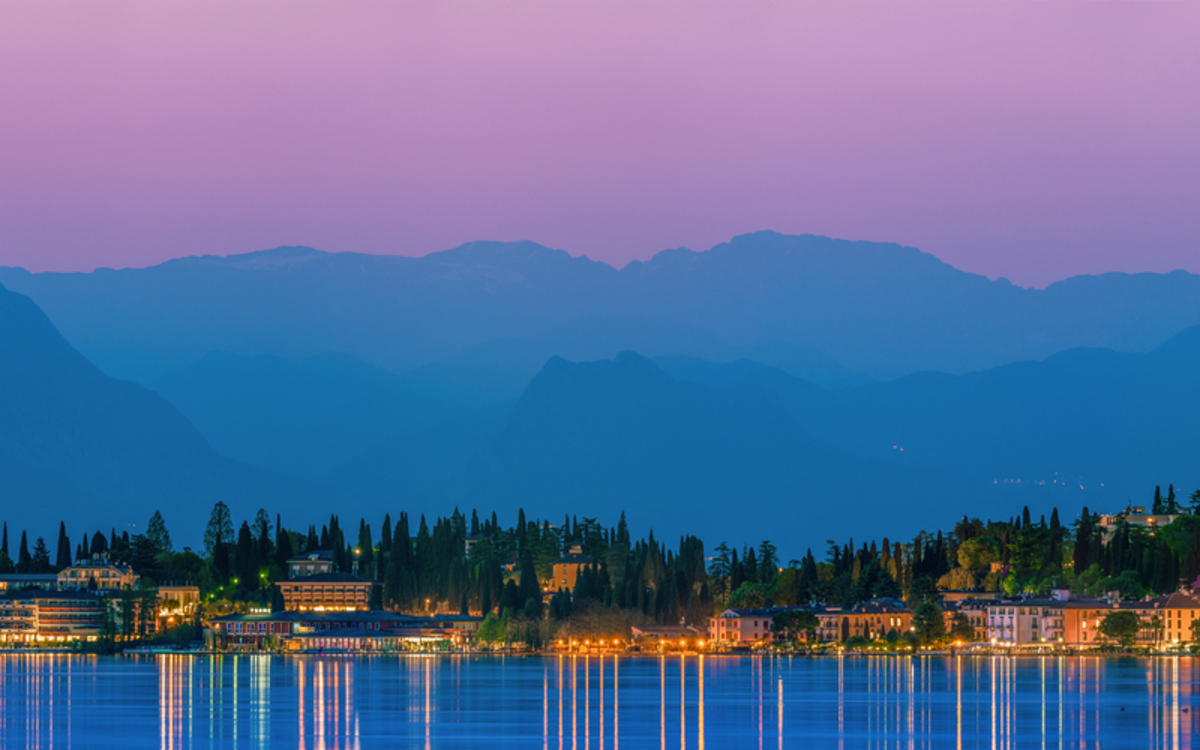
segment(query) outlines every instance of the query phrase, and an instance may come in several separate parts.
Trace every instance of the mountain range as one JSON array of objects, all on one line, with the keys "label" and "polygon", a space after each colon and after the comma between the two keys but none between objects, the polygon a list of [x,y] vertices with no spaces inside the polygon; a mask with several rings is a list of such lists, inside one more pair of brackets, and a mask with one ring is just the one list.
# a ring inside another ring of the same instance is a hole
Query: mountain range
[{"label": "mountain range", "polygon": [[788,556],[850,534],[903,536],[959,515],[1008,516],[1027,503],[1036,513],[1122,506],[1169,482],[1188,492],[1200,485],[1200,437],[1191,425],[1200,406],[1194,375],[1200,364],[1200,278],[1184,273],[1079,277],[1036,291],[964,273],[911,248],[758,232],[701,254],[677,249],[619,270],[530,243],[476,243],[422,258],[369,256],[287,248],[226,258],[187,258],[146,269],[46,275],[0,268],[0,281],[34,298],[0,290],[0,467],[8,523],[38,525],[47,535],[61,517],[84,525],[144,523],[155,508],[197,538],[213,502],[224,498],[242,519],[261,506],[314,523],[337,507],[369,520],[386,512],[445,514],[455,507],[555,518],[563,512],[604,517],[626,510],[632,523],[666,536],[687,532],[739,544],[771,537]]},{"label": "mountain range", "polygon": [[437,377],[457,377],[485,390],[494,377],[509,383],[503,396],[513,398],[549,356],[599,360],[628,349],[648,356],[685,355],[721,362],[750,357],[826,386],[858,377],[886,380],[926,369],[956,374],[1049,356],[1067,348],[1098,347],[1145,353],[1200,320],[1200,277],[1188,273],[1080,275],[1038,291],[960,271],[917,249],[897,245],[761,232],[742,236],[704,252],[669,250],[621,269],[528,242],[477,242],[418,258],[323,252],[294,246],[236,256],[183,258],[145,269],[101,269],[88,273],[32,273],[0,267],[0,283],[37,301],[73,345],[108,374],[148,385],[212,351],[296,359],[337,352],[401,375],[430,365]]}]

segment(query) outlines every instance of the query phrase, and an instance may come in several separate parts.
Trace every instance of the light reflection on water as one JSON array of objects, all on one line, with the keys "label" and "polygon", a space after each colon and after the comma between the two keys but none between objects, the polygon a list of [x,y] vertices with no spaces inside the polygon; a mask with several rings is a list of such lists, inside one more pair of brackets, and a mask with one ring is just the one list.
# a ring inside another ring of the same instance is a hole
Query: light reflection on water
[{"label": "light reflection on water", "polygon": [[1123,659],[1046,657],[910,658],[698,657],[510,657],[432,656],[367,657],[171,656],[115,658],[0,654],[0,746],[36,748],[160,747],[169,749],[296,747],[306,750],[338,750],[377,746],[427,748],[491,746],[572,750],[635,748],[904,748],[1084,748],[1123,747],[1189,748],[1199,724],[1194,706],[1200,673],[1193,658]]}]

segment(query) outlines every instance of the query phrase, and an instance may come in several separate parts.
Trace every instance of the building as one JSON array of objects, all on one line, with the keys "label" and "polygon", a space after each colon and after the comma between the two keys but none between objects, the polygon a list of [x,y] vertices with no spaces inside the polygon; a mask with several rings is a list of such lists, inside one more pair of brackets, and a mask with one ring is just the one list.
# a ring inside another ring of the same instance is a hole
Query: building
[{"label": "building", "polygon": [[593,565],[597,562],[592,556],[583,554],[581,545],[572,545],[569,554],[552,561],[552,579],[549,585],[542,587],[550,591],[561,589],[574,591],[580,570],[585,566]]},{"label": "building", "polygon": [[414,651],[465,646],[477,630],[482,618],[460,615],[413,616],[378,610],[340,612],[304,612],[292,611],[252,614],[233,614],[211,620],[213,646],[220,649],[251,651],[266,650],[310,651],[347,651],[381,653]]},{"label": "building", "polygon": [[[1200,618],[1200,600],[1190,594],[1178,592],[1166,596],[1149,599],[1127,605],[1141,616],[1145,625],[1138,639],[1151,645],[1174,645],[1193,641],[1191,625]],[[1155,617],[1159,617],[1160,627],[1156,628],[1152,625]]]},{"label": "building", "polygon": [[57,575],[58,588],[66,590],[117,590],[134,587],[139,577],[130,567],[122,564],[111,562],[107,555],[97,554],[88,559],[80,560],[70,567],[62,569]]},{"label": "building", "polygon": [[316,550],[289,558],[287,562],[289,577],[295,578],[317,574],[333,572],[333,552],[329,550]]},{"label": "building", "polygon": [[972,640],[986,640],[988,629],[988,615],[987,606],[996,599],[990,597],[986,599],[974,599],[966,598],[950,600],[943,599],[940,604],[944,613],[946,631],[949,632],[953,626],[955,617],[960,614],[966,617],[975,634]]},{"label": "building", "polygon": [[52,574],[6,574],[0,575],[0,594],[28,589],[56,590],[58,586],[58,575]]},{"label": "building", "polygon": [[912,629],[911,614],[902,604],[886,600],[879,600],[860,604],[850,609],[831,608],[815,611],[821,623],[818,633],[819,640],[845,641],[852,637],[861,637],[870,640],[883,639],[891,630],[900,633]]},{"label": "building", "polygon": [[708,635],[713,647],[745,647],[765,644],[774,640],[770,629],[775,616],[790,609],[786,607],[770,607],[768,608],[731,608],[710,619]]},{"label": "building", "polygon": [[644,648],[663,649],[669,648],[680,649],[703,647],[705,643],[705,634],[690,626],[668,626],[646,625],[644,626],[631,626],[631,637],[633,642]]},{"label": "building", "polygon": [[1099,628],[1101,622],[1107,614],[1111,613],[1114,609],[1107,601],[1101,600],[1084,599],[1075,597],[1063,602],[1061,607],[1063,623],[1062,643],[1074,647],[1090,647],[1105,643],[1104,637],[1100,635]]},{"label": "building", "polygon": [[1098,526],[1104,530],[1104,541],[1109,541],[1121,523],[1150,529],[1152,534],[1154,529],[1168,525],[1184,514],[1147,514],[1144,506],[1128,506],[1125,510],[1115,514],[1101,514]]},{"label": "building", "polygon": [[988,617],[988,638],[993,644],[1020,647],[1061,646],[1090,646],[1096,644],[1099,623],[1113,608],[1107,601],[1076,596],[1065,590],[1055,590],[1047,597],[1012,599],[989,603],[987,607]]},{"label": "building", "polygon": [[85,591],[48,591],[40,589],[28,589],[0,597],[0,645],[64,645],[74,642],[95,640],[100,632],[104,601],[99,595]]},{"label": "building", "polygon": [[989,592],[981,592],[965,590],[949,590],[940,592],[941,602],[957,602],[970,600],[979,601],[987,601],[998,600],[1004,598],[1005,594],[999,591]]},{"label": "building", "polygon": [[292,611],[321,611],[334,610],[345,611],[366,610],[370,608],[371,591],[376,582],[351,574],[328,572],[292,578],[275,584],[280,588],[284,600],[285,610]]},{"label": "building", "polygon": [[157,588],[158,607],[156,623],[156,629],[160,630],[193,621],[198,611],[200,603],[200,592],[198,587],[189,585],[162,585]]}]

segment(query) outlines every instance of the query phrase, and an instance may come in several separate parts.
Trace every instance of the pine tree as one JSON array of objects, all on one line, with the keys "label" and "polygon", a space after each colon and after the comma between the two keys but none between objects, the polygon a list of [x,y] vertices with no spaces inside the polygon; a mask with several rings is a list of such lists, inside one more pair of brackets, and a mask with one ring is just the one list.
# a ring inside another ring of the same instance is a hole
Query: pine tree
[{"label": "pine tree", "polygon": [[38,574],[43,574],[51,572],[50,556],[47,544],[43,537],[38,537],[35,543],[30,565],[30,572]]},{"label": "pine tree", "polygon": [[163,517],[160,511],[156,510],[147,525],[147,530],[145,535],[152,545],[161,552],[173,552],[173,546],[169,532],[166,527]]},{"label": "pine tree", "polygon": [[212,510],[203,538],[205,557],[212,557],[218,542],[228,545],[234,543],[234,530],[230,508],[223,501],[217,501]]}]

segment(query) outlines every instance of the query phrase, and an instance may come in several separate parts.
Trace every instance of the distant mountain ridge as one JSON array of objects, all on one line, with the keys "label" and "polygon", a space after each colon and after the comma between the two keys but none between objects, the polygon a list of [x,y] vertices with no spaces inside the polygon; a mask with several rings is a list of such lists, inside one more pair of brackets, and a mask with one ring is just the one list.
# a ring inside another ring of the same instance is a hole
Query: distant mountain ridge
[{"label": "distant mountain ridge", "polygon": [[[1066,348],[1089,346],[1146,352],[1200,320],[1200,277],[1184,272],[1076,277],[1037,291],[960,271],[919,250],[896,245],[760,232],[734,238],[703,253],[677,248],[619,269],[529,242],[477,242],[418,258],[338,253],[291,247],[227,257],[183,258],[146,269],[102,270],[84,274],[33,273],[0,267],[0,282],[35,299],[75,346],[108,373],[148,384],[212,351],[302,359],[324,353],[343,353],[399,374],[467,355],[472,349],[508,340],[543,339],[553,330],[585,321],[638,321],[664,331],[671,327],[707,336],[723,347],[799,346],[822,354],[844,373],[885,380],[924,369],[959,373],[1048,356]],[[706,356],[666,337],[648,350],[620,332],[617,327],[583,332],[572,341],[582,359],[606,358],[629,348],[650,356]],[[525,364],[509,378],[515,383],[533,374]]]}]

